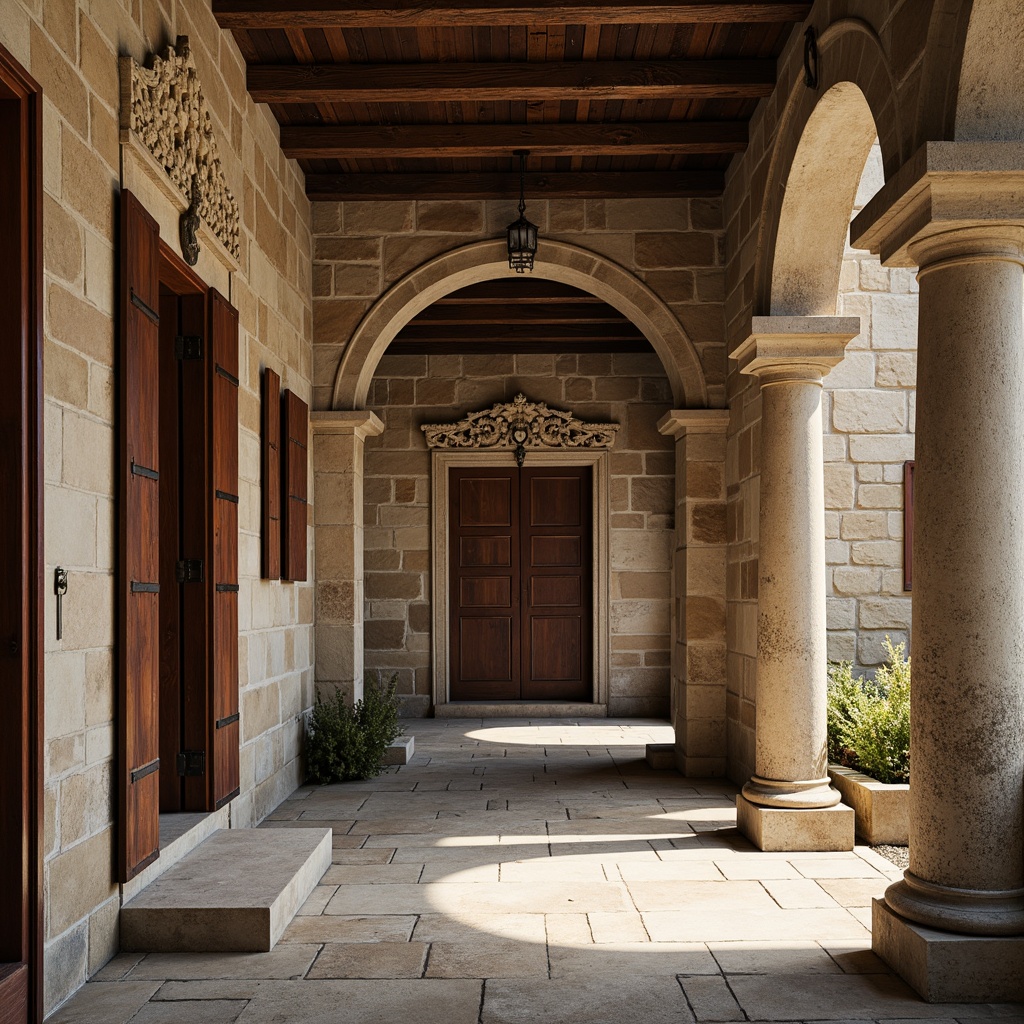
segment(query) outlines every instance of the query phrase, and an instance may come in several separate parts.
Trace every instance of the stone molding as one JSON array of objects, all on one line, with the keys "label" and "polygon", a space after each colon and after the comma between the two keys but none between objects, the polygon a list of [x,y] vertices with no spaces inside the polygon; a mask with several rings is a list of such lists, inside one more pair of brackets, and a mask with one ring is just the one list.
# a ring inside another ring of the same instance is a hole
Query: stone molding
[{"label": "stone molding", "polygon": [[[508,266],[507,249],[504,240],[481,240],[435,256],[406,275],[376,300],[346,343],[335,375],[332,408],[361,408],[366,406],[374,373],[390,342],[414,316],[445,295],[472,284],[515,276]],[[544,241],[535,260],[533,278],[565,283],[592,294],[626,315],[644,334],[661,361],[673,391],[673,401],[696,407],[708,406],[708,388],[698,351],[670,307],[637,275],[597,252],[553,239]]]},{"label": "stone molding", "polygon": [[353,411],[315,411],[311,413],[311,425],[314,435],[345,434],[352,434],[361,439],[381,434],[385,428],[383,423],[374,412],[366,410],[355,410]]},{"label": "stone molding", "polygon": [[739,365],[740,372],[760,377],[763,383],[776,383],[786,381],[804,381],[817,382],[843,359],[847,343],[860,333],[860,317],[768,316],[751,318],[751,335],[729,354]]},{"label": "stone molding", "polygon": [[240,256],[239,206],[226,183],[219,155],[210,111],[202,92],[187,36],[178,36],[175,46],[168,46],[162,55],[151,54],[146,68],[127,56],[120,57],[120,132],[122,144],[129,144],[134,139],[152,156],[184,201],[184,209],[192,203],[194,185],[198,187],[198,214],[237,264]]},{"label": "stone molding", "polygon": [[[435,706],[449,704],[450,657],[449,628],[450,591],[449,508],[449,467],[510,467],[516,464],[512,450],[451,451],[435,449],[432,454],[431,481],[432,649],[432,699]],[[592,466],[592,530],[592,548],[594,556],[592,615],[593,660],[593,705],[607,705],[610,685],[610,614],[611,574],[610,551],[610,456],[607,449],[561,449],[535,452],[531,458],[533,465],[558,466]]]},{"label": "stone molding", "polygon": [[662,435],[671,435],[677,439],[688,434],[710,434],[723,433],[727,431],[731,415],[729,409],[687,409],[685,410],[671,410],[658,420],[657,429]]},{"label": "stone molding", "polygon": [[488,409],[470,413],[457,422],[446,424],[425,424],[421,426],[428,449],[515,449],[520,442],[513,436],[517,429],[524,429],[527,435],[521,443],[526,450],[547,449],[599,449],[612,447],[620,425],[612,423],[587,423],[577,419],[571,412],[550,408],[546,403],[530,401],[520,392],[511,403],[497,403]]},{"label": "stone molding", "polygon": [[951,258],[1005,258],[1024,263],[1024,212],[1020,199],[1024,186],[1024,142],[927,142],[896,172],[851,224],[851,244],[879,255],[883,265],[913,267]]}]

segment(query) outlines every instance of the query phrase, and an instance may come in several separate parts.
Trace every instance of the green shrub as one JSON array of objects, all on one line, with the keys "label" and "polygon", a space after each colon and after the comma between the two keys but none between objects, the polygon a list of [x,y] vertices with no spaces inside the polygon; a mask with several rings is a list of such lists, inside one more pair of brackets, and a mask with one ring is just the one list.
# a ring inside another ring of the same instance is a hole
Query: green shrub
[{"label": "green shrub", "polygon": [[834,663],[829,667],[828,696],[828,754],[830,762],[859,770],[884,783],[904,783],[909,781],[910,709],[910,690],[911,672],[910,659],[905,656],[906,644],[892,645],[890,638],[886,636],[885,645],[888,662],[877,670],[875,680],[853,677],[850,662]]},{"label": "green shrub", "polygon": [[368,673],[364,684],[364,697],[350,706],[341,690],[326,698],[317,690],[316,701],[307,728],[307,758],[309,779],[321,784],[375,777],[383,771],[381,760],[385,749],[402,731],[398,724],[397,673],[385,683]]}]

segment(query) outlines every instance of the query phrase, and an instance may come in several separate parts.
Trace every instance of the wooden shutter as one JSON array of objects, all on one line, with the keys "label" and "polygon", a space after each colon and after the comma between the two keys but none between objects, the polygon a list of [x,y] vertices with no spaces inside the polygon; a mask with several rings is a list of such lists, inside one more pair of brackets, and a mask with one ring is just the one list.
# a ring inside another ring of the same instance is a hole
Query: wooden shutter
[{"label": "wooden shutter", "polygon": [[213,618],[211,636],[209,671],[212,684],[212,707],[207,766],[212,810],[223,805],[239,793],[239,742],[240,738],[238,656],[238,393],[239,389],[238,312],[213,288],[209,293],[210,327],[210,355],[207,360],[212,400],[210,443],[212,447],[213,530],[209,560],[212,570],[207,577]]},{"label": "wooden shutter", "polygon": [[294,581],[302,581],[307,579],[306,537],[307,527],[307,473],[308,405],[287,389],[282,395],[282,434],[283,438],[281,471],[283,488],[282,499],[282,539],[283,543],[281,573],[282,578]]},{"label": "wooden shutter", "polygon": [[119,484],[120,536],[119,621],[121,638],[119,665],[119,866],[121,879],[126,882],[159,856],[159,745],[158,722],[159,686],[159,433],[158,410],[159,273],[158,226],[131,193],[121,192],[120,255],[120,477]]},{"label": "wooden shutter", "polygon": [[261,536],[262,548],[262,577],[269,579],[279,579],[281,574],[281,412],[280,376],[274,371],[266,367],[263,374],[261,420],[262,424],[261,452],[262,456]]}]

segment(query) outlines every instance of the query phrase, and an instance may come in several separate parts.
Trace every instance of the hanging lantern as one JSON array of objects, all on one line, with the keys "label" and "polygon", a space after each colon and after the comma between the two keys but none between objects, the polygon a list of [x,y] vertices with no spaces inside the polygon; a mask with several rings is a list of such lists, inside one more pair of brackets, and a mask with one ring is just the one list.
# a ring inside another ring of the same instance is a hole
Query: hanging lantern
[{"label": "hanging lantern", "polygon": [[538,242],[538,227],[526,219],[524,191],[525,164],[528,150],[517,150],[514,154],[520,158],[520,196],[518,208],[520,217],[507,227],[507,240],[509,267],[517,273],[532,271]]}]

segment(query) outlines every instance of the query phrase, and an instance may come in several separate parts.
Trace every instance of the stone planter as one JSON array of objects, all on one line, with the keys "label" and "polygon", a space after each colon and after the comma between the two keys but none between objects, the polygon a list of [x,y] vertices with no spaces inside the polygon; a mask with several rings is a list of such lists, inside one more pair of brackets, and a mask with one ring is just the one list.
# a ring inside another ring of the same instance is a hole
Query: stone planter
[{"label": "stone planter", "polygon": [[842,795],[842,802],[855,809],[856,835],[869,844],[907,845],[909,832],[909,784],[885,784],[854,770],[829,764],[828,774],[834,786]]}]

